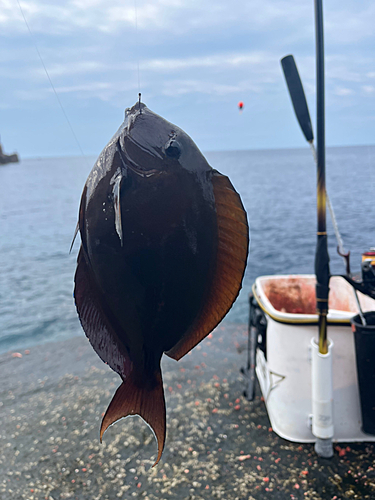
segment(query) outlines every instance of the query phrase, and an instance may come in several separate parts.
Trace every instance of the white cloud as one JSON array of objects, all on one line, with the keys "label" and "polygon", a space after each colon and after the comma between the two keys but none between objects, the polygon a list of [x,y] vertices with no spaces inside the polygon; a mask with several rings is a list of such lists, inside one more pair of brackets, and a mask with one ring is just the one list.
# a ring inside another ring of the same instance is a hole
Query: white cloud
[{"label": "white cloud", "polygon": [[[0,108],[42,109],[44,102],[50,107],[52,92],[34,46],[35,40],[56,90],[70,106],[96,107],[98,100],[109,102],[112,107],[122,106],[124,100],[132,99],[137,90],[137,59],[139,59],[141,89],[147,101],[169,102],[172,95],[189,107],[192,102],[217,103],[238,102],[236,95],[248,102],[254,94],[262,113],[274,113],[277,107],[289,102],[279,59],[289,53],[294,54],[310,105],[314,102],[315,86],[314,16],[313,1],[299,2],[292,0],[239,0],[235,2],[220,0],[83,0],[19,0],[34,36],[30,37],[17,4],[17,0],[0,0]],[[332,0],[325,2],[326,76],[327,101],[340,109],[363,109],[374,114],[375,45],[373,32],[375,9],[375,0]],[[138,34],[135,33],[135,2],[137,6]]]},{"label": "white cloud", "polygon": [[[235,3],[222,0],[135,0],[63,0],[56,2],[50,0],[20,0],[22,8],[32,31],[37,34],[55,35],[90,31],[91,35],[98,32],[128,37],[130,30],[134,34],[136,13],[135,6],[137,4],[137,23],[140,36],[158,36],[165,39],[172,35],[179,38],[188,34],[226,33],[235,31],[243,33],[250,32],[254,33],[268,32],[270,41],[281,35],[280,41],[297,34],[301,40],[311,36],[313,28],[313,9],[309,2],[297,2],[290,0],[239,0]],[[326,36],[328,44],[343,44],[348,45],[361,40],[372,39],[375,22],[375,3],[371,0],[363,0],[359,3],[350,1],[333,0],[325,5],[325,22]],[[25,33],[26,29],[16,0],[0,0],[0,26],[2,33]]]},{"label": "white cloud", "polygon": [[369,39],[373,39],[375,22],[375,3],[371,0],[362,0],[359,2],[345,2],[341,0],[334,0],[336,1],[326,2],[325,21],[326,40],[328,45],[331,43],[348,45]]},{"label": "white cloud", "polygon": [[93,83],[72,86],[60,87],[56,87],[55,91],[59,93],[82,92],[90,92],[90,93],[99,91],[104,90],[108,90],[112,88],[112,87],[109,83],[105,82],[91,82]]},{"label": "white cloud", "polygon": [[335,95],[340,96],[346,96],[351,95],[355,92],[351,89],[342,87],[337,87],[333,92]]},{"label": "white cloud", "polygon": [[203,57],[190,57],[175,59],[154,59],[142,61],[141,65],[143,69],[158,71],[169,71],[174,72],[187,69],[208,68],[219,68],[242,67],[252,67],[261,65],[266,66],[273,57],[269,54],[264,52],[251,52],[247,53],[218,53]]},{"label": "white cloud", "polygon": [[16,99],[15,107],[18,107],[19,101],[31,101],[29,102],[43,101],[47,98],[51,90],[50,88],[46,87],[41,89],[40,88],[36,89],[35,88],[27,89],[17,89],[13,92]]},{"label": "white cloud", "polygon": [[[48,72],[51,76],[55,77],[66,76],[104,72],[107,68],[105,64],[99,61],[71,61],[73,62],[57,63],[48,66]],[[44,77],[44,70],[42,66],[37,72]]]},{"label": "white cloud", "polygon": [[[55,88],[56,92],[59,96],[63,94],[72,94],[76,97],[81,101],[90,99],[95,98],[105,102],[112,101],[118,96],[121,91],[121,86],[118,84],[114,84],[107,82],[98,82],[94,81],[86,84],[73,85],[69,86],[60,86]],[[133,84],[133,88],[135,89],[137,85]],[[126,87],[130,90],[131,86]],[[48,91],[53,92],[53,90],[51,89]]]},{"label": "white cloud", "polygon": [[209,95],[226,96],[229,94],[236,94],[242,91],[241,85],[232,85],[216,84],[209,81],[195,80],[171,80],[164,83],[162,90],[162,94],[168,96],[184,95],[186,94],[197,93]]},{"label": "white cloud", "polygon": [[361,61],[358,57],[354,62],[349,56],[345,54],[341,55],[337,54],[326,56],[326,73],[328,78],[348,82],[360,82],[362,77],[361,72],[357,70]]},{"label": "white cloud", "polygon": [[366,85],[362,86],[363,91],[367,94],[371,94],[375,93],[375,86],[371,85]]},{"label": "white cloud", "polygon": [[[14,89],[14,96],[17,103],[12,105],[17,108],[20,107],[20,103],[30,103],[47,101],[51,103],[51,96],[56,90],[57,96],[70,95],[70,98],[77,99],[81,102],[94,98],[105,102],[117,100],[119,95],[124,91],[120,81],[114,83],[95,81],[92,82],[75,85],[65,86],[55,86],[53,90],[50,86],[45,85],[42,87],[34,88]],[[127,85],[127,91],[137,90],[136,81],[132,84]],[[10,108],[6,101],[0,101],[0,109]],[[58,104],[53,96],[53,101],[57,106]]]},{"label": "white cloud", "polygon": [[[21,5],[26,18],[33,32],[38,33],[55,34],[71,32],[81,28],[110,33],[121,32],[126,36],[126,30],[134,29],[136,16],[135,2],[137,6],[137,24],[140,32],[158,33],[164,37],[169,34],[180,36],[190,32],[206,32],[213,29],[224,30],[234,26],[243,31],[249,30],[256,31],[281,25],[294,25],[302,20],[309,23],[311,16],[311,9],[303,3],[291,6],[290,0],[240,0],[235,4],[221,0],[207,0],[203,2],[199,0],[137,0],[111,0],[62,0],[57,3],[41,0],[20,0]],[[0,25],[3,30],[16,30],[21,33],[24,28],[21,14],[16,3],[11,0],[0,0]]]}]

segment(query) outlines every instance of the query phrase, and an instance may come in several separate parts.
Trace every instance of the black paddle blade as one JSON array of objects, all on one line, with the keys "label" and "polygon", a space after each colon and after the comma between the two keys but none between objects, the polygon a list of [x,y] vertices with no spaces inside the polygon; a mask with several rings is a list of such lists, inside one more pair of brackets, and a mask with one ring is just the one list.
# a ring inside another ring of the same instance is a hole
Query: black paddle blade
[{"label": "black paddle blade", "polygon": [[308,142],[312,142],[314,138],[311,120],[305,95],[302,84],[294,58],[291,54],[281,59],[281,63],[295,113],[303,133]]}]

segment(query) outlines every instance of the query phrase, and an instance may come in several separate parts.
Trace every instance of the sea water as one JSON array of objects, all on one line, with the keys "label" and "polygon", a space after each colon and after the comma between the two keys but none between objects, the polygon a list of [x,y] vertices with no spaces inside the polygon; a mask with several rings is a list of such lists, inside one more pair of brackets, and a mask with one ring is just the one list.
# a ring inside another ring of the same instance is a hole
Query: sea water
[{"label": "sea water", "polygon": [[[73,282],[79,243],[79,235],[71,253],[69,251],[77,222],[79,202],[84,183],[96,158],[81,157],[77,158],[48,158],[23,160],[19,163],[0,167],[0,352],[25,349],[35,345],[64,339],[83,334],[77,315],[73,298]],[[254,279],[260,275],[292,273],[313,273],[316,238],[316,169],[309,148],[290,150],[207,152],[206,157],[213,168],[228,176],[240,194],[248,214],[251,236],[250,255],[241,293],[225,321],[246,323],[248,319],[248,296]],[[334,208],[345,249],[351,251],[352,268],[359,272],[361,254],[375,244],[375,146],[327,148],[327,190]],[[327,220],[332,273],[344,273],[345,267],[336,250],[337,242],[327,213]]]}]

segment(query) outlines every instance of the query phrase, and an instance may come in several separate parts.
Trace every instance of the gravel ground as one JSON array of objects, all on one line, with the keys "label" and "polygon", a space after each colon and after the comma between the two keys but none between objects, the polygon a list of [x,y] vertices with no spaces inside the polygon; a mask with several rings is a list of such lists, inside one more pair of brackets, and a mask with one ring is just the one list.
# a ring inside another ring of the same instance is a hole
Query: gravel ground
[{"label": "gravel ground", "polygon": [[100,361],[84,337],[58,343],[48,344],[17,353],[0,355],[0,500],[55,500],[60,499],[98,500],[103,499],[200,499],[219,498],[232,500],[289,499],[375,499],[375,464],[374,445],[365,443],[335,446],[335,457],[329,460],[317,458],[312,445],[289,443],[272,432],[264,404],[257,387],[256,400],[250,403],[243,398],[244,382],[238,369],[245,364],[246,326],[224,323],[179,363],[164,357],[163,368],[167,410],[167,437],[162,461],[154,468],[150,468],[156,457],[156,443],[150,429],[137,417],[124,419],[108,429],[100,446],[98,437],[101,417],[119,383],[119,377]]}]

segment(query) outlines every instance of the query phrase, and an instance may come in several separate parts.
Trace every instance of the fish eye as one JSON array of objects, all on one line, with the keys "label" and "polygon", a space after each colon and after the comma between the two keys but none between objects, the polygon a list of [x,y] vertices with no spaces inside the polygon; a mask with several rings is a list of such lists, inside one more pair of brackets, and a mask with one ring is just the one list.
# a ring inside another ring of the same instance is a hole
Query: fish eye
[{"label": "fish eye", "polygon": [[181,146],[176,140],[172,139],[166,143],[165,148],[165,152],[168,157],[172,158],[177,159],[180,157],[181,153]]}]

